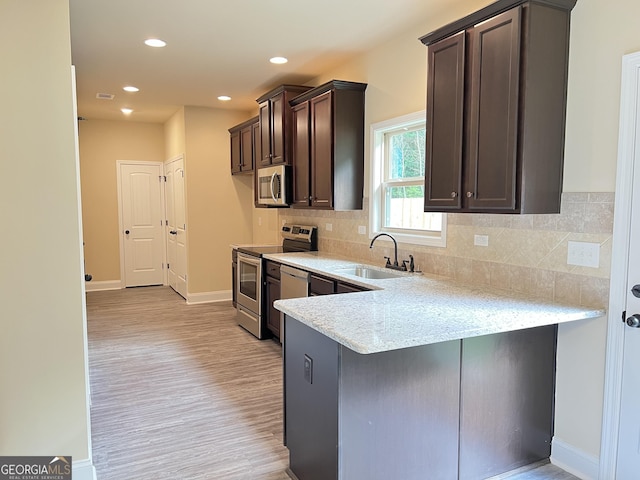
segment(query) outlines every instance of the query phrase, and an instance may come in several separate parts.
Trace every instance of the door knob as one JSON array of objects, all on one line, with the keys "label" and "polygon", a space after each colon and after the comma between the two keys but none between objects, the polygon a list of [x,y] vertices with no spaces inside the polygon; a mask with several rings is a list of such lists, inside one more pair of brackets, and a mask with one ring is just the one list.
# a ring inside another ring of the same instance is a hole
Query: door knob
[{"label": "door knob", "polygon": [[170,234],[175,235],[177,234],[177,231],[173,230],[169,232]]},{"label": "door knob", "polygon": [[474,194],[472,193],[474,192],[470,192],[470,191],[466,193],[467,198],[472,198]]},{"label": "door knob", "polygon": [[640,314],[635,314],[633,315],[632,315],[626,319],[626,322],[629,327],[640,328]]},{"label": "door knob", "polygon": [[452,191],[450,195],[451,197],[452,198],[456,198],[458,195],[458,193],[454,191],[453,192]]},{"label": "door knob", "polygon": [[125,230],[125,234],[128,235],[130,234],[130,231],[129,230]]},{"label": "door knob", "polygon": [[636,285],[635,284],[631,290],[631,292],[635,297],[640,298],[640,284]]}]

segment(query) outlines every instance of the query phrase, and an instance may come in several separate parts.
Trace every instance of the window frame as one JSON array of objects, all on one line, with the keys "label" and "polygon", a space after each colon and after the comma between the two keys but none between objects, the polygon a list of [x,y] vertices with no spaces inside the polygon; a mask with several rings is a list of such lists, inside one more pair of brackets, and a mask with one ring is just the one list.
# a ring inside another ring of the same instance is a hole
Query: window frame
[{"label": "window frame", "polygon": [[442,230],[438,232],[431,230],[419,230],[384,227],[384,219],[386,204],[384,196],[384,187],[397,183],[399,187],[412,183],[416,185],[424,185],[424,177],[415,177],[399,179],[386,179],[385,167],[385,149],[389,147],[385,142],[385,135],[406,128],[413,128],[426,123],[426,110],[416,112],[371,124],[370,129],[371,156],[369,186],[369,239],[380,233],[391,233],[397,241],[403,243],[441,247],[446,247],[446,214],[442,212]]}]

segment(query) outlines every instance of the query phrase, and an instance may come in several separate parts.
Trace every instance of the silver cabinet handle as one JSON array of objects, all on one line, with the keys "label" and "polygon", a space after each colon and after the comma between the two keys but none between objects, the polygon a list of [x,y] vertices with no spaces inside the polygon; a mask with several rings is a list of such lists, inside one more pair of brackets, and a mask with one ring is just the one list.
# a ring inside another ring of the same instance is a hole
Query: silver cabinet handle
[{"label": "silver cabinet handle", "polygon": [[467,192],[466,194],[467,198],[472,198],[474,195],[474,193],[472,192]]},{"label": "silver cabinet handle", "polygon": [[455,192],[451,192],[450,196],[452,197],[450,198],[456,198],[458,195],[458,193],[454,191]]}]

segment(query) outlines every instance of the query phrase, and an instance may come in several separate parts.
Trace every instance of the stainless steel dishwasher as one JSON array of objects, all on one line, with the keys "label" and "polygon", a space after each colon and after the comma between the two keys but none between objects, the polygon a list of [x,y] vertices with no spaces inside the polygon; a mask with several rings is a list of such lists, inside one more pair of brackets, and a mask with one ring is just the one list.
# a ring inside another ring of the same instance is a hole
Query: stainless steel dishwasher
[{"label": "stainless steel dishwasher", "polygon": [[[308,272],[285,265],[281,265],[280,269],[281,277],[281,292],[280,299],[286,299],[308,297],[309,293],[310,275]],[[284,343],[285,330],[284,329],[284,314],[280,313],[280,342]]]}]

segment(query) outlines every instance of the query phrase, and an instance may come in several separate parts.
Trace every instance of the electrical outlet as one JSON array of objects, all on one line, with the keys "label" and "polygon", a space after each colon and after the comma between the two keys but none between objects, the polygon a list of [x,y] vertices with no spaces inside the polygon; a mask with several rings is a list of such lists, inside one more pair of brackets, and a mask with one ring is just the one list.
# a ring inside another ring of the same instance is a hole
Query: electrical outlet
[{"label": "electrical outlet", "polygon": [[600,244],[596,243],[586,242],[568,241],[567,260],[567,264],[572,265],[598,268],[599,264]]},{"label": "electrical outlet", "polygon": [[304,358],[304,379],[310,384],[314,383],[313,382],[313,359],[307,355],[305,353]]},{"label": "electrical outlet", "polygon": [[366,235],[367,231],[367,230],[366,226],[358,226],[358,234],[362,235]]},{"label": "electrical outlet", "polygon": [[327,222],[325,227],[326,231],[332,231],[332,224]]},{"label": "electrical outlet", "polygon": [[479,246],[487,247],[489,244],[489,236],[487,235],[474,235],[474,245]]}]

